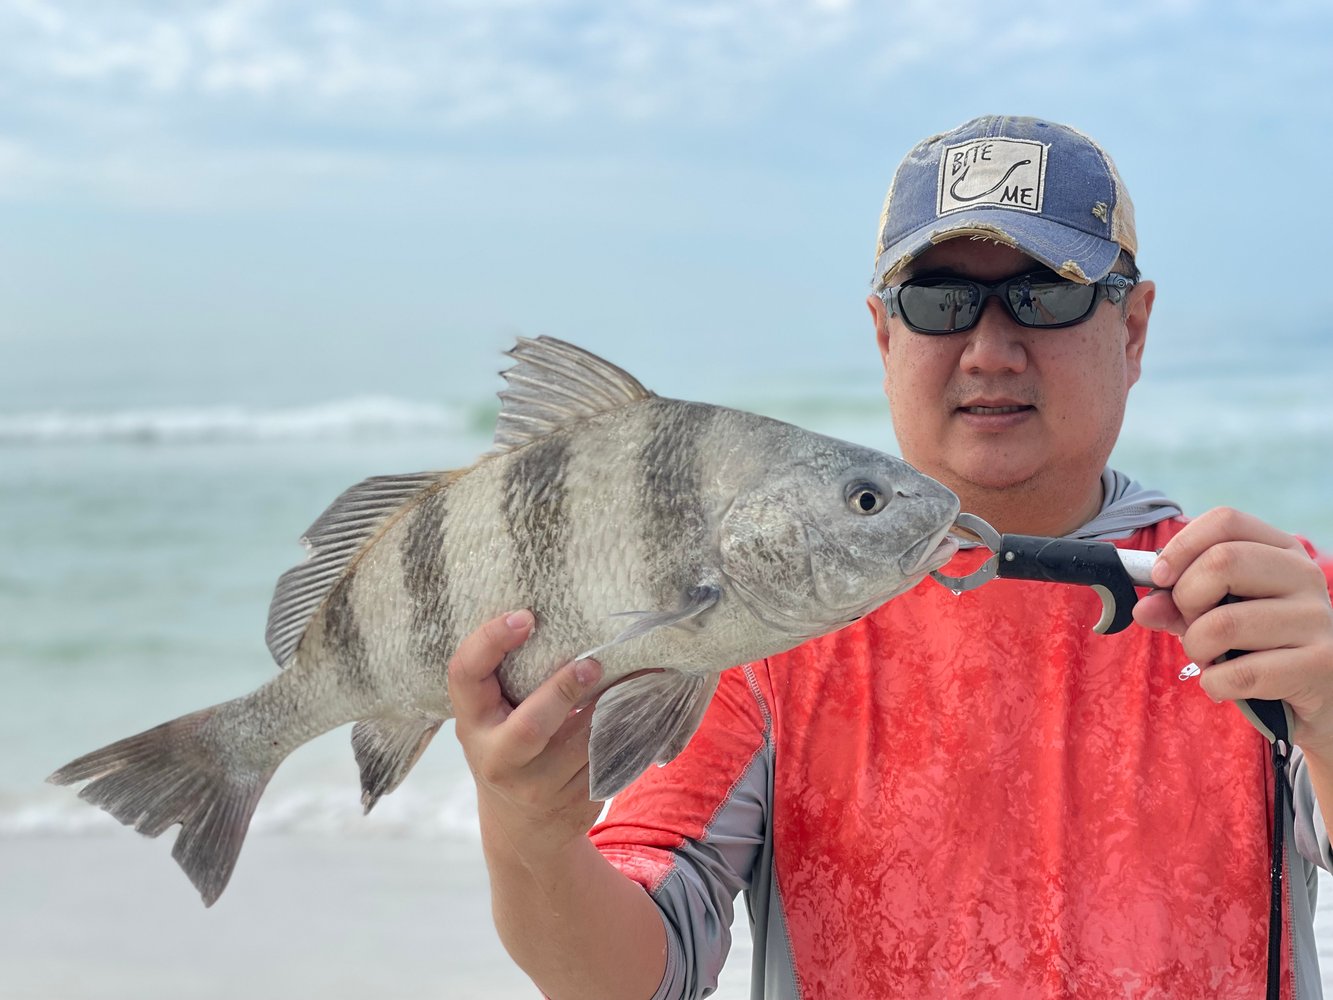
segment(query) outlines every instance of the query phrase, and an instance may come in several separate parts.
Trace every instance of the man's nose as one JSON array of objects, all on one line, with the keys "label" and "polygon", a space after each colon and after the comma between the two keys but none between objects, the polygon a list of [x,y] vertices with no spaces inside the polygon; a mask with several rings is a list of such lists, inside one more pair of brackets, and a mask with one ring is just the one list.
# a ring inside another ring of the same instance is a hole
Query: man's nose
[{"label": "man's nose", "polygon": [[960,361],[963,370],[973,372],[1020,372],[1025,369],[1028,361],[1026,331],[1013,320],[996,296],[990,296],[982,304],[977,324],[966,335],[968,339]]}]

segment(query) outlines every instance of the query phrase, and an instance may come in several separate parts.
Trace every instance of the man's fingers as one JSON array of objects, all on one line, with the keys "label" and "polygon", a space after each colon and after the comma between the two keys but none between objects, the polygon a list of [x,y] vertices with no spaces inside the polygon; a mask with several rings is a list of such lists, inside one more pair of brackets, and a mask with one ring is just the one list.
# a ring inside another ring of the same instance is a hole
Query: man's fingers
[{"label": "man's fingers", "polygon": [[1311,645],[1319,645],[1328,630],[1330,617],[1328,604],[1302,597],[1246,600],[1223,604],[1204,612],[1189,627],[1182,638],[1185,651],[1199,664],[1211,663],[1230,650],[1298,649]]},{"label": "man's fingers", "polygon": [[601,665],[595,661],[585,659],[566,664],[516,707],[504,723],[504,740],[512,749],[506,755],[510,764],[521,766],[545,750],[575,708],[583,704],[595,690],[602,674]]},{"label": "man's fingers", "polygon": [[1317,672],[1320,666],[1316,658],[1285,650],[1265,650],[1245,654],[1234,659],[1210,666],[1203,670],[1200,683],[1208,695],[1217,701],[1256,698],[1289,701],[1298,714],[1327,706],[1315,703],[1318,697]]},{"label": "man's fingers", "polygon": [[1184,573],[1204,552],[1221,543],[1236,541],[1249,541],[1279,548],[1305,551],[1296,538],[1253,516],[1228,508],[1215,508],[1190,523],[1165,546],[1153,566],[1152,583],[1159,588],[1173,587]]},{"label": "man's fingers", "polygon": [[1303,591],[1319,592],[1325,590],[1324,575],[1303,549],[1281,548],[1254,541],[1232,541],[1217,544],[1198,556],[1188,571],[1179,578],[1172,592],[1174,601],[1186,619],[1191,622],[1220,603],[1228,596],[1243,598],[1281,598]]},{"label": "man's fingers", "polygon": [[586,773],[589,759],[589,745],[592,711],[584,710],[570,715],[550,739],[541,755],[541,767],[557,783],[562,776],[584,773],[582,795],[586,800],[588,793]]},{"label": "man's fingers", "polygon": [[507,714],[509,706],[502,693],[495,673],[506,654],[521,645],[531,633],[534,623],[533,615],[526,609],[493,618],[468,635],[459,646],[448,667],[449,690],[457,724],[465,727],[477,722],[493,718],[498,711]]}]

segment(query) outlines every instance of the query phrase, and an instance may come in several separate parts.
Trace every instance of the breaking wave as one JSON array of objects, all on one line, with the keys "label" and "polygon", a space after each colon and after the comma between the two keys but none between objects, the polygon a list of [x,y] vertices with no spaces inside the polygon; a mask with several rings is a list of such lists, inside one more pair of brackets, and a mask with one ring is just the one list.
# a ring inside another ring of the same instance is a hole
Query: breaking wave
[{"label": "breaking wave", "polygon": [[38,445],[102,443],[152,444],[254,442],[389,436],[467,429],[480,418],[470,410],[384,397],[360,397],[314,405],[291,407],[247,407],[235,405],[84,412],[61,410],[0,414],[0,445]]},{"label": "breaking wave", "polygon": [[[370,815],[363,815],[355,782],[270,790],[262,799],[251,826],[252,834],[289,834],[363,837],[474,841],[479,839],[474,786],[470,779],[459,779],[443,790],[433,789],[429,794],[402,787],[378,803]],[[15,797],[0,805],[0,839],[23,837],[84,837],[125,836],[125,827],[103,811],[91,807],[64,788],[54,794],[44,788],[23,801]]]}]

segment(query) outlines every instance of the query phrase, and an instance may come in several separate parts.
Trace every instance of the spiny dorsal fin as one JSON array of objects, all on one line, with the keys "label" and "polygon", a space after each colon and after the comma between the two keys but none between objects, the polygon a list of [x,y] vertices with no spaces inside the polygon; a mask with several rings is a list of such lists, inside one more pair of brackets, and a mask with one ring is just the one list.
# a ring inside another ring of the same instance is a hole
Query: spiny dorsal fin
[{"label": "spiny dorsal fin", "polygon": [[279,667],[285,667],[298,645],[313,615],[341,577],[353,558],[390,518],[423,491],[448,480],[452,473],[434,471],[399,475],[371,477],[344,491],[307,530],[300,541],[310,550],[307,560],[290,569],[279,578],[270,607],[266,636],[267,645]]},{"label": "spiny dorsal fin", "polygon": [[514,348],[507,352],[517,363],[502,373],[508,384],[499,394],[502,404],[495,431],[493,454],[510,451],[542,437],[561,427],[628,404],[653,397],[652,393],[624,370],[587,351],[555,338],[543,336],[536,339],[520,338]]}]

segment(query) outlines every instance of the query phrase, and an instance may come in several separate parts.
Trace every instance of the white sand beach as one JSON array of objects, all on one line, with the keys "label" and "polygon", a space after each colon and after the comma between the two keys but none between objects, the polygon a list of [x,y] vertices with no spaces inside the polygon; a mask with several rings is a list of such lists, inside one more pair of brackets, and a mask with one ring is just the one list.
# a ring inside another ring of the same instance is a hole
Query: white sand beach
[{"label": "white sand beach", "polygon": [[[0,995],[10,1000],[284,1000],[307,997],[344,1000],[526,1000],[540,995],[508,959],[492,927],[480,845],[442,841],[273,834],[252,837],[229,890],[213,908],[206,910],[170,858],[168,840],[149,841],[114,831],[108,836],[6,838],[0,860]],[[749,942],[742,913],[732,954],[715,998],[742,1000],[748,996]],[[1326,993],[1333,996],[1333,885],[1324,878],[1317,926]]]},{"label": "white sand beach", "polygon": [[[230,888],[213,908],[206,910],[169,855],[169,837],[154,842],[115,829],[105,836],[6,838],[0,851],[0,995],[11,1000],[288,1000],[318,996],[322,1000],[526,1000],[540,995],[508,959],[491,924],[485,871],[478,844],[362,837],[259,835],[250,838]],[[718,998],[741,1000],[748,995],[749,941],[742,930]]]}]

